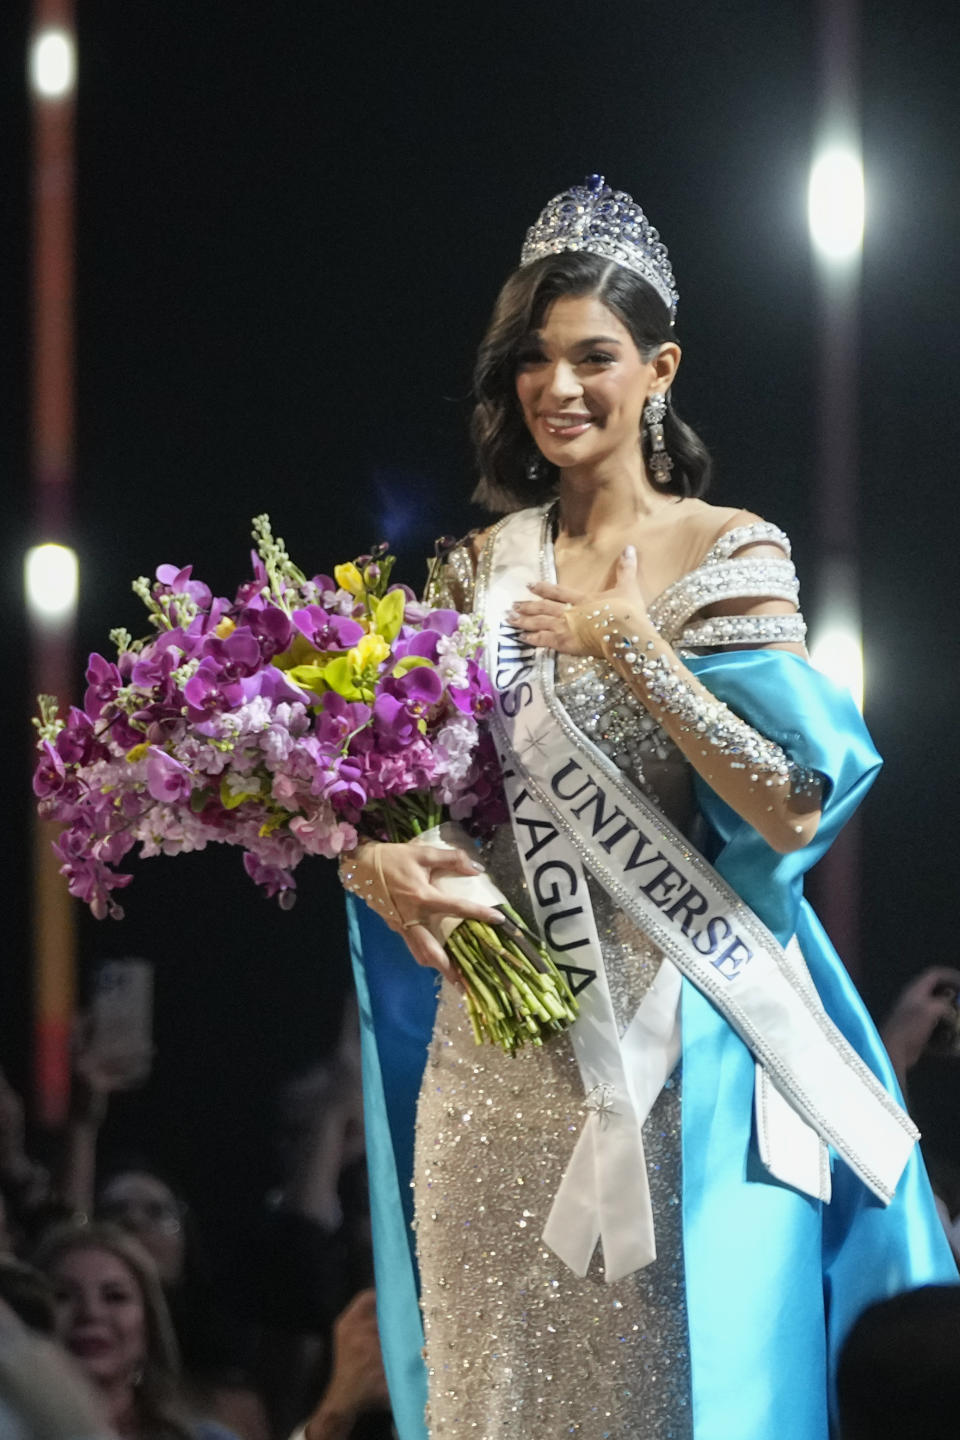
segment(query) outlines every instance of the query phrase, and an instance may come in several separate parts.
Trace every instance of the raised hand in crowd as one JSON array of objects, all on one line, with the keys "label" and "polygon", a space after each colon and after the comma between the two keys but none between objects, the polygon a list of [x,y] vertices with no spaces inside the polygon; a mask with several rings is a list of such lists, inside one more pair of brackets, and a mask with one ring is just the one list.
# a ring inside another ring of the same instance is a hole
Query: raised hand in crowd
[{"label": "raised hand in crowd", "polygon": [[114,1440],[115,1433],[106,1422],[96,1396],[91,1387],[58,1346],[27,1328],[4,1302],[0,1299],[0,1434],[30,1440],[107,1440]]},{"label": "raised hand in crowd", "polygon": [[0,1069],[0,1205],[2,1248],[14,1250],[14,1236],[31,1228],[31,1216],[49,1210],[53,1202],[50,1174],[46,1168],[32,1159],[26,1150],[24,1105],[20,1096]]},{"label": "raised hand in crowd", "polygon": [[304,1427],[305,1440],[340,1440],[349,1435],[358,1417],[371,1410],[388,1408],[389,1403],[376,1319],[376,1297],[374,1289],[366,1289],[357,1294],[336,1320],[333,1330],[333,1367],[329,1382],[319,1404]]},{"label": "raised hand in crowd", "polygon": [[936,965],[925,970],[907,985],[899,994],[893,1008],[881,1028],[881,1035],[902,1087],[905,1091],[907,1073],[918,1061],[924,1052],[944,1054],[960,1053],[955,1047],[960,1041],[960,1013],[957,1002],[960,995],[960,970]]},{"label": "raised hand in crowd", "polygon": [[152,1053],[144,1048],[106,1049],[98,1041],[92,1016],[84,1015],[76,1022],[74,1034],[73,1079],[70,1120],[66,1131],[61,1189],[64,1200],[74,1212],[89,1215],[93,1211],[96,1182],[97,1136],[106,1116],[110,1098],[113,1094],[132,1089],[149,1075]]},{"label": "raised hand in crowd", "polygon": [[153,1054],[152,1049],[141,1044],[105,1047],[99,1040],[92,1016],[82,1015],[77,1022],[74,1044],[74,1075],[92,1095],[106,1100],[113,1093],[130,1089],[143,1082],[149,1076]]}]

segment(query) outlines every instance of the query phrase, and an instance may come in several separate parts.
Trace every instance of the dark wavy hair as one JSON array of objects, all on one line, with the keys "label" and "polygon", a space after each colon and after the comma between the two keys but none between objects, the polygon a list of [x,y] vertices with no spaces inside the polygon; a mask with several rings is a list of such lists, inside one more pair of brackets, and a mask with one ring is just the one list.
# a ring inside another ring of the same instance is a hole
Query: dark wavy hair
[{"label": "dark wavy hair", "polygon": [[[556,491],[560,471],[541,456],[526,427],[515,391],[516,360],[522,342],[541,325],[551,303],[564,296],[594,295],[624,323],[644,361],[652,359],[664,342],[676,340],[668,309],[653,288],[638,275],[607,259],[585,252],[562,252],[539,260],[512,273],[501,291],[479,351],[474,373],[474,408],[471,427],[480,476],[473,498],[495,512],[511,511],[548,501]],[[665,446],[674,463],[661,490],[681,496],[701,496],[710,481],[711,456],[695,432],[680,419],[670,396],[664,424]],[[642,441],[646,458],[647,436]]]}]

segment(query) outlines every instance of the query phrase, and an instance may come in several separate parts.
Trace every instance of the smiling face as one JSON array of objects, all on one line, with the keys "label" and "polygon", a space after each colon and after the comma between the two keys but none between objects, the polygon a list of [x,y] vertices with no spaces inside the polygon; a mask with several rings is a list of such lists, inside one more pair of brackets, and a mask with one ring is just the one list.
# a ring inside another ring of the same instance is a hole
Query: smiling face
[{"label": "smiling face", "polygon": [[651,391],[666,389],[657,357],[645,363],[624,323],[594,295],[564,296],[551,303],[539,328],[521,345],[517,360],[516,391],[527,428],[545,459],[563,469],[591,466],[610,460],[622,460],[635,465],[640,455],[640,429],[644,404]]},{"label": "smiling face", "polygon": [[60,1255],[50,1273],[55,1292],[57,1334],[63,1344],[75,1357],[90,1380],[102,1387],[134,1384],[136,1373],[142,1369],[146,1353],[146,1321],[143,1297],[136,1277],[124,1261],[109,1251],[91,1246],[69,1250]]}]

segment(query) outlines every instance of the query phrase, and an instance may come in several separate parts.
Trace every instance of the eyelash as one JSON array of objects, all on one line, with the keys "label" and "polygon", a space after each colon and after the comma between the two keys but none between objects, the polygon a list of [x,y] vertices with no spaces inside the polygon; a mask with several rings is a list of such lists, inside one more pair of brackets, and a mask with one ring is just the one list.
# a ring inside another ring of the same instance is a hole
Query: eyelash
[{"label": "eyelash", "polygon": [[[521,352],[517,358],[517,369],[523,369],[530,366],[545,363],[545,357],[539,352]],[[595,351],[582,358],[579,364],[607,365],[614,363],[615,357],[607,352]]]}]

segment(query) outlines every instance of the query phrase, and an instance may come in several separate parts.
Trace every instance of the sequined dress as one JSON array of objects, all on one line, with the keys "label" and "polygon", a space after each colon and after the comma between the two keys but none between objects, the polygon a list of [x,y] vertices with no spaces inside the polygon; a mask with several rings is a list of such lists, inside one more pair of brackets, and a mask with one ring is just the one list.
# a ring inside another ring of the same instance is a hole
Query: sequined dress
[{"label": "sequined dress", "polygon": [[[662,1091],[642,1129],[659,1252],[653,1265],[606,1285],[599,1247],[586,1278],[578,1278],[544,1244],[540,1234],[584,1119],[584,1088],[568,1038],[510,1059],[491,1047],[477,1049],[458,991],[444,985],[419,1102],[414,1179],[429,1396],[430,1435],[445,1440],[542,1440],[559,1435],[687,1440],[693,1435],[681,1216],[680,1067]],[[681,653],[722,645],[803,639],[800,615],[694,618],[705,605],[731,597],[797,598],[787,538],[773,526],[756,523],[727,532],[694,571],[669,588],[650,608],[651,619]],[[556,693],[576,724],[687,834],[696,826],[689,767],[679,751],[605,661],[559,659]],[[619,1029],[624,1031],[659,968],[661,954],[591,878],[591,896]],[[487,846],[486,865],[500,887],[523,911],[523,879],[511,831],[507,826]],[[472,575],[466,554],[453,553],[454,598],[466,609],[472,600]],[[759,541],[782,548],[783,558],[738,556],[736,552]]]}]

